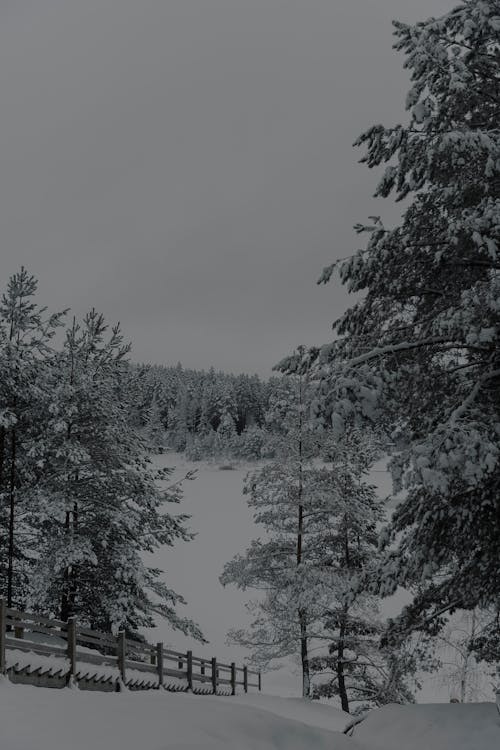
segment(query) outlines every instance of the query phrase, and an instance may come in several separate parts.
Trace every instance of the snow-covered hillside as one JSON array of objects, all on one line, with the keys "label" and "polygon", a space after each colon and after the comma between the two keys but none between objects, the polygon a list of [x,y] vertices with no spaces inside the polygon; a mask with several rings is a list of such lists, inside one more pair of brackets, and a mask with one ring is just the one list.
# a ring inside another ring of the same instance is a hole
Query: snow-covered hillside
[{"label": "snow-covered hillside", "polygon": [[231,698],[204,697],[155,691],[146,693],[128,692],[107,694],[66,689],[55,690],[9,684],[5,681],[0,684],[0,747],[4,750],[136,750],[285,750],[417,750],[424,746],[428,750],[497,750],[500,744],[500,718],[494,704],[454,706],[445,705],[408,707],[392,706],[372,712],[366,722],[356,728],[354,738],[343,735],[347,715],[334,708],[301,699],[286,699],[265,695]]},{"label": "snow-covered hillside", "polygon": [[[91,750],[164,750],[276,750],[357,750],[357,744],[340,733],[345,723],[340,711],[326,707],[293,704],[289,709],[281,706],[283,699],[270,698],[259,705],[246,705],[238,699],[233,700],[163,692],[105,694],[64,689],[56,690],[4,684],[0,685],[0,747],[4,750]],[[317,714],[322,707],[325,715],[318,719]],[[288,712],[294,714],[295,718],[282,716]]]},{"label": "snow-covered hillside", "polygon": [[355,728],[354,736],[361,743],[374,750],[444,750],[487,750],[500,747],[500,715],[493,703],[463,704],[428,704],[409,706],[401,706],[389,705],[370,713],[366,720]]}]

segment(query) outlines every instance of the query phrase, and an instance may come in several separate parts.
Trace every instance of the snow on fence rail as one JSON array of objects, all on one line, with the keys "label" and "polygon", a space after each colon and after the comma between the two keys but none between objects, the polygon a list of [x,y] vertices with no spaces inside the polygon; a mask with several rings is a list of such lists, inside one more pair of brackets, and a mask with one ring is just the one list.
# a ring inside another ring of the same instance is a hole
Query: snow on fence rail
[{"label": "snow on fence rail", "polygon": [[95,685],[101,683],[119,689],[121,685],[134,689],[151,689],[163,687],[170,689],[217,694],[221,689],[234,695],[240,685],[246,693],[251,688],[261,689],[261,674],[248,668],[219,662],[216,658],[207,659],[193,655],[192,651],[180,652],[165,648],[162,643],[153,644],[131,640],[123,630],[116,636],[81,626],[76,617],[69,618],[67,622],[32,613],[27,613],[7,607],[4,599],[0,597],[0,675],[25,670],[60,676],[66,684],[91,682]]}]

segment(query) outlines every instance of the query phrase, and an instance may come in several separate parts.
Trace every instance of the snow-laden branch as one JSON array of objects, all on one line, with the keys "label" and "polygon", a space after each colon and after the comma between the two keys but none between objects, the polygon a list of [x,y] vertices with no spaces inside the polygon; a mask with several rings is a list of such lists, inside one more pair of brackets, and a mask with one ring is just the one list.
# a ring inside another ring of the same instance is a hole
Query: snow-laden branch
[{"label": "snow-laden branch", "polygon": [[449,425],[455,425],[460,418],[461,418],[476,399],[480,392],[483,385],[488,381],[497,377],[500,377],[500,368],[483,374],[477,381],[467,396],[457,408],[451,413],[449,420]]}]

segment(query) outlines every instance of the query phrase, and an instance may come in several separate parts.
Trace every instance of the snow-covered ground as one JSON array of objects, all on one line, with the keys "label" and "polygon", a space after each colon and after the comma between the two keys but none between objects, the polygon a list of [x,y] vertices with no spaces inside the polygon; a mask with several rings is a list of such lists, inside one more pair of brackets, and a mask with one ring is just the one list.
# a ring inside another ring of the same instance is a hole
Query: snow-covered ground
[{"label": "snow-covered ground", "polygon": [[[245,705],[242,699],[229,699],[160,692],[93,693],[67,689],[54,690],[3,683],[0,687],[0,747],[4,750],[119,750],[265,750],[357,750],[357,744],[338,731],[345,723],[340,712],[330,708],[295,702],[290,710],[279,705],[284,699],[269,698],[258,705]],[[293,713],[295,718],[284,718],[285,713]],[[321,708],[325,716],[318,718]]]},{"label": "snow-covered ground", "polygon": [[300,699],[289,699],[266,695],[228,698],[168,693],[164,691],[109,693],[85,692],[69,689],[55,690],[10,684],[4,681],[0,683],[0,746],[2,750],[110,750],[262,750],[418,750],[497,750],[500,745],[500,716],[493,704],[455,705],[391,706],[372,712],[365,723],[356,727],[354,738],[343,735],[347,715],[332,707]]},{"label": "snow-covered ground", "polygon": [[370,713],[366,721],[356,727],[354,733],[355,739],[373,750],[448,750],[491,750],[500,748],[500,715],[493,703],[471,704],[426,704],[410,706],[401,706],[389,705]]},{"label": "snow-covered ground", "polygon": [[[497,750],[500,746],[500,716],[494,704],[389,706],[371,713],[365,723],[356,727],[352,738],[341,733],[351,718],[330,704],[305,701],[296,697],[299,690],[300,682],[294,664],[288,663],[281,670],[263,676],[264,691],[231,698],[168,693],[164,691],[101,693],[66,689],[52,690],[0,682],[0,750],[134,750],[285,750],[421,750]],[[211,644],[204,647],[168,629],[164,623],[146,633],[150,642],[161,640],[180,651],[192,647],[196,654],[242,663],[246,655],[242,650],[225,645],[227,628],[246,624],[245,593],[221,587],[218,578],[226,561],[243,549],[257,532],[241,489],[247,467],[238,466],[232,471],[221,471],[217,464],[196,464],[198,478],[185,486],[185,499],[178,510],[192,514],[191,528],[199,534],[194,541],[157,552],[153,562],[166,571],[166,580],[188,598],[186,613],[200,623]],[[157,457],[159,465],[177,465],[176,477],[194,466],[176,454]],[[449,701],[448,688],[435,688],[432,700]],[[374,477],[383,492],[389,485],[382,469]],[[405,592],[387,605],[393,613],[403,602]],[[25,659],[25,655],[12,653],[8,659]]]}]

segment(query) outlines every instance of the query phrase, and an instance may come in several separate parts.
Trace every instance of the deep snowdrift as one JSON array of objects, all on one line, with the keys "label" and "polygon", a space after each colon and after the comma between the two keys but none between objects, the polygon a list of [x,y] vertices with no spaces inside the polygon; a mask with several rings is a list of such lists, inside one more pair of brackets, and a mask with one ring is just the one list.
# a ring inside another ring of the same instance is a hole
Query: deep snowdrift
[{"label": "deep snowdrift", "polygon": [[498,750],[500,746],[500,717],[494,704],[434,704],[411,706],[388,706],[370,713],[365,722],[355,728],[354,738],[341,734],[349,716],[330,706],[297,699],[289,699],[263,695],[251,695],[229,698],[168,693],[164,691],[106,693],[36,688],[0,681],[0,750],[143,750],[423,750]]},{"label": "deep snowdrift", "polygon": [[500,746],[500,716],[494,703],[480,703],[476,704],[424,704],[407,706],[389,705],[370,713],[367,719],[355,728],[354,738],[372,750],[450,750],[498,750]]},{"label": "deep snowdrift", "polygon": [[328,727],[328,716],[332,716],[332,729],[339,726],[339,711],[294,700],[292,710],[298,721],[279,715],[287,712],[286,699],[260,696],[259,707],[245,704],[244,698],[229,699],[157,692],[108,694],[65,689],[55,690],[2,683],[0,687],[0,750],[109,750],[242,750],[360,750],[358,743],[337,732],[315,727],[315,722]]},{"label": "deep snowdrift", "polygon": [[323,730],[342,732],[350,724],[352,717],[340,709],[314,701],[305,700],[301,698],[283,698],[261,694],[250,694],[219,699],[230,702],[231,706],[237,705],[252,706],[263,710],[281,718],[294,720]]}]

